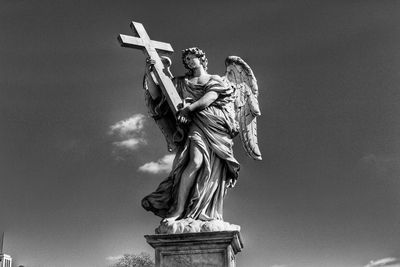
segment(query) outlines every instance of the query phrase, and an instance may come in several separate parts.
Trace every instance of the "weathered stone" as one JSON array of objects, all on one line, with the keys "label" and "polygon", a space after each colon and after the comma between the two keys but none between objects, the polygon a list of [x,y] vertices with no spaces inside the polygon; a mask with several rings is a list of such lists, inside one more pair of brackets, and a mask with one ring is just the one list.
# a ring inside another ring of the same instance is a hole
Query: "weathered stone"
[{"label": "weathered stone", "polygon": [[236,266],[236,254],[242,250],[243,246],[239,231],[221,231],[217,232],[190,233],[176,234],[169,234],[147,235],[145,237],[147,241],[155,250],[156,267],[185,267],[189,266],[196,267],[232,267]]},{"label": "weathered stone", "polygon": [[[261,161],[261,155],[257,141],[256,117],[261,115],[258,103],[258,88],[257,81],[249,65],[238,56],[230,56],[225,60],[226,71],[224,77],[206,72],[208,61],[205,53],[196,46],[182,50],[182,62],[187,71],[185,75],[174,77],[168,70],[172,63],[169,59],[163,62],[157,51],[174,52],[170,44],[151,40],[142,24],[133,21],[131,25],[136,37],[123,35],[118,38],[122,46],[141,49],[147,57],[143,87],[146,91],[146,102],[150,113],[160,127],[167,140],[169,151],[175,149],[176,153],[169,176],[162,180],[156,190],[143,198],[142,207],[162,218],[165,222],[157,229],[157,233],[166,233],[207,232],[239,230],[241,228],[223,222],[223,201],[228,189],[235,186],[239,174],[240,164],[234,157],[233,148],[233,137],[239,133],[243,146],[250,157]],[[181,221],[190,218],[205,221],[205,224],[194,221]],[[169,107],[165,107],[164,103],[168,103]]]},{"label": "weathered stone", "polygon": [[206,232],[229,231],[240,231],[240,226],[228,223],[221,220],[215,220],[207,221],[195,220],[190,218],[180,219],[182,220],[170,221],[166,220],[161,222],[159,227],[155,229],[156,234],[174,234],[187,233]]}]

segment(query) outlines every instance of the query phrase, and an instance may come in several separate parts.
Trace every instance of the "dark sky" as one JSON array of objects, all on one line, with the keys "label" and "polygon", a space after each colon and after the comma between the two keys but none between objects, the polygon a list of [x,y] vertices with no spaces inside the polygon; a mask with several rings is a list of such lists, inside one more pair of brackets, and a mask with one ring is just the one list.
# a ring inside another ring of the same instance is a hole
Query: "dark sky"
[{"label": "dark sky", "polygon": [[5,252],[12,255],[15,261],[28,267],[108,266],[111,258],[126,253],[153,252],[142,236],[153,232],[160,219],[140,208],[141,197],[154,190],[166,172],[155,173],[167,152],[163,136],[147,116],[141,86],[145,57],[140,51],[120,47],[116,38],[119,33],[131,34],[129,26],[131,20],[143,23],[152,39],[171,43],[174,48],[172,72],[177,76],[184,72],[180,59],[180,50],[197,45],[207,53],[210,73],[223,74],[225,56],[240,55],[252,68],[258,80],[260,91],[259,101],[263,115],[258,122],[259,143],[263,154],[263,162],[256,162],[246,157],[237,139],[234,153],[243,166],[237,187],[229,192],[225,202],[225,221],[241,225],[245,249],[238,257],[238,266],[273,267],[341,267],[366,266],[371,260],[400,258],[400,1],[146,1],[38,1],[0,0],[0,175],[0,232],[5,231]]}]

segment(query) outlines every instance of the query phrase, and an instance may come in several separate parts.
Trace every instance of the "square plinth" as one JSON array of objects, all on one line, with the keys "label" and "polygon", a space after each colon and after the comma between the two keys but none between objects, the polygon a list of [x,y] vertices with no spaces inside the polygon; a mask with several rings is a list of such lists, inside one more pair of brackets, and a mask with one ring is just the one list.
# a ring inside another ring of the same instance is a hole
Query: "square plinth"
[{"label": "square plinth", "polygon": [[185,267],[189,266],[198,267],[232,267],[236,266],[236,254],[242,250],[243,246],[239,231],[223,231],[219,232],[190,233],[176,234],[169,234],[145,235],[147,241],[155,250],[155,255],[156,267]]}]

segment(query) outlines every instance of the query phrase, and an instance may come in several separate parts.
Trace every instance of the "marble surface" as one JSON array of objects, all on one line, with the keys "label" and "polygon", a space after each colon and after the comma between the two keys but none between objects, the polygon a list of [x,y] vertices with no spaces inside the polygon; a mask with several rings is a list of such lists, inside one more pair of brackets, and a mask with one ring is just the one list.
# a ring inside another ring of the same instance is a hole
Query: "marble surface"
[{"label": "marble surface", "polygon": [[155,250],[156,267],[185,267],[189,266],[196,267],[236,267],[236,256],[243,248],[243,243],[241,239],[239,231],[217,231],[215,232],[181,233],[182,234],[158,234],[145,236],[146,240]]},{"label": "marble surface", "polygon": [[192,218],[185,219],[169,222],[171,221],[162,221],[155,231],[156,234],[170,234],[191,233],[207,232],[226,231],[240,231],[240,226],[219,220],[204,221],[191,219]]}]

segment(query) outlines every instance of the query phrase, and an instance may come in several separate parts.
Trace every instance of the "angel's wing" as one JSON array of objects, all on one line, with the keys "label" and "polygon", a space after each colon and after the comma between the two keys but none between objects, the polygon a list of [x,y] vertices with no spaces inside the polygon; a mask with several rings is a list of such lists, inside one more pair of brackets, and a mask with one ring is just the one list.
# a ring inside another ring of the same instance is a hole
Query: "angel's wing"
[{"label": "angel's wing", "polygon": [[239,57],[235,56],[229,56],[225,61],[226,69],[226,73],[223,79],[231,86],[235,87],[235,101],[234,108],[235,106],[236,119],[239,125],[239,135],[243,146],[249,156],[257,161],[262,159],[260,150],[258,146],[257,135],[257,117],[261,115],[258,102],[258,88],[257,81],[251,69],[247,63]]}]

